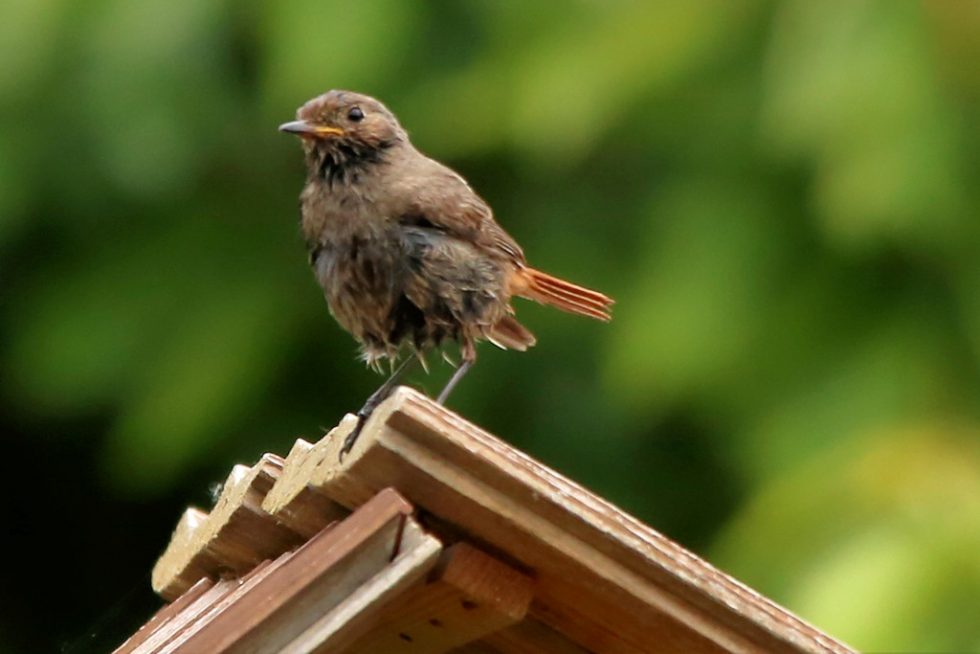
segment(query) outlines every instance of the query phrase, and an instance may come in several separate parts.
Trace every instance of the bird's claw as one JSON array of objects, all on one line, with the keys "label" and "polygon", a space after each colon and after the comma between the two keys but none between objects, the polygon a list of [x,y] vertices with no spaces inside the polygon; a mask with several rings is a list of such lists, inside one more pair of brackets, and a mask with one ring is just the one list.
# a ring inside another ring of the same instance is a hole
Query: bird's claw
[{"label": "bird's claw", "polygon": [[342,462],[346,454],[348,454],[356,442],[361,432],[366,421],[367,416],[363,415],[357,415],[357,423],[351,432],[345,437],[339,453],[339,461]]}]

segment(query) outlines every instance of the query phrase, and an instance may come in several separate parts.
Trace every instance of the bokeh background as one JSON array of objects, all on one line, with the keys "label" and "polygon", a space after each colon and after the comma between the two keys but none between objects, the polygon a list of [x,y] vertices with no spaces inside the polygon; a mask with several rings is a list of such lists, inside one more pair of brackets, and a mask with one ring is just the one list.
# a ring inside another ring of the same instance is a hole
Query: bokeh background
[{"label": "bokeh background", "polygon": [[[265,451],[287,452],[295,437],[315,439],[382,381],[356,361],[354,344],[332,321],[306,263],[296,223],[303,167],[297,142],[275,131],[304,100],[332,87],[378,95],[400,116],[419,148],[463,172],[540,267],[617,297],[614,322],[605,326],[522,302],[519,316],[540,338],[526,355],[482,347],[480,363],[451,400],[455,409],[616,503],[829,632],[867,651],[980,651],[980,3],[970,1],[846,0],[609,2],[229,0],[6,0],[0,4],[0,426],[6,476],[0,595],[0,652],[107,651],[154,609],[147,573],[186,504],[208,505],[210,484]],[[432,393],[451,372],[442,364],[411,382]]]}]

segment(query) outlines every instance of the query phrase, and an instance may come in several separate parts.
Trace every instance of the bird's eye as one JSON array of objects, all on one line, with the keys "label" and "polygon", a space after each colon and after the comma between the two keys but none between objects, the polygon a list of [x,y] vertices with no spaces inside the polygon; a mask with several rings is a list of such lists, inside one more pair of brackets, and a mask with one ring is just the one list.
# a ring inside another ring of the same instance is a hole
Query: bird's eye
[{"label": "bird's eye", "polygon": [[364,113],[360,108],[355,106],[349,110],[347,115],[348,119],[352,121],[357,122],[361,121],[364,117]]}]

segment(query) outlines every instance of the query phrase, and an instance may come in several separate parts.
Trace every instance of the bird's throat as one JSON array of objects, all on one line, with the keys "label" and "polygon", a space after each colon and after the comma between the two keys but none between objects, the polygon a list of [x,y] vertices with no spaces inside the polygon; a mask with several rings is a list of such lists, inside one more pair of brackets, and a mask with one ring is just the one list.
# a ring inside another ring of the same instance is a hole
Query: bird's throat
[{"label": "bird's throat", "polygon": [[308,167],[311,177],[324,181],[331,187],[337,184],[357,184],[366,172],[370,172],[371,168],[388,164],[387,152],[393,144],[385,142],[375,145],[362,144],[338,139],[319,144],[310,152],[311,156],[308,160]]}]

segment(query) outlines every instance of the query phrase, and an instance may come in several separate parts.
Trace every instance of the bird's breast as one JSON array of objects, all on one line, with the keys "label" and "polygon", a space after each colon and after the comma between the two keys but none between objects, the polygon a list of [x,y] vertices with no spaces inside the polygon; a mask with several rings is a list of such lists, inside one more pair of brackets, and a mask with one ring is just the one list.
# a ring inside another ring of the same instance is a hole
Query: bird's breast
[{"label": "bird's breast", "polygon": [[331,241],[346,241],[353,238],[374,235],[384,228],[387,221],[371,195],[349,187],[331,189],[321,182],[315,182],[307,185],[301,196],[301,226],[304,238],[310,246],[326,244]]}]

